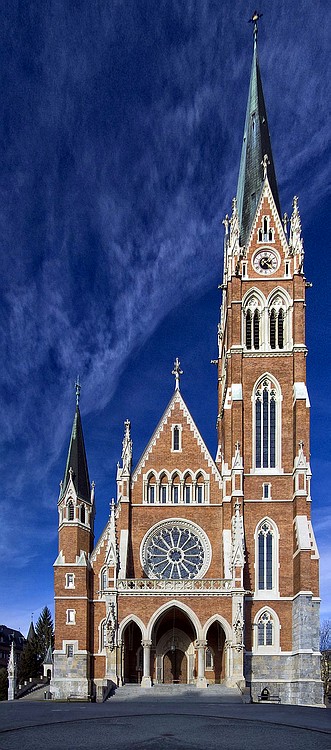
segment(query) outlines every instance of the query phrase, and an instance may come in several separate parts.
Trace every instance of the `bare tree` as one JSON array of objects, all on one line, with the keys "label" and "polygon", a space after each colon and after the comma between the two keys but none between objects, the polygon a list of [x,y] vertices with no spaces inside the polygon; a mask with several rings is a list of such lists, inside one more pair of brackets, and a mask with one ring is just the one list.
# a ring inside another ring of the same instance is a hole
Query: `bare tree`
[{"label": "bare tree", "polygon": [[327,695],[329,690],[330,676],[331,648],[331,620],[325,620],[321,623],[320,634],[321,665],[321,674],[324,687],[324,694]]}]

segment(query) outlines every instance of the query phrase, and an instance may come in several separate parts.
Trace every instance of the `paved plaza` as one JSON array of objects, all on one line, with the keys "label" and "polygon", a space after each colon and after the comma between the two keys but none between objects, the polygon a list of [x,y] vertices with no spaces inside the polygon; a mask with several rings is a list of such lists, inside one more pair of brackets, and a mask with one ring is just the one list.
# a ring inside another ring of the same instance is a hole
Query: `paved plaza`
[{"label": "paved plaza", "polygon": [[121,688],[104,704],[19,701],[0,703],[0,750],[37,750],[44,747],[48,750],[82,750],[86,748],[93,750],[169,750],[251,750],[279,750],[284,747],[289,750],[331,750],[331,711],[316,708],[274,705],[244,705],[236,691],[216,686],[202,691],[190,686],[156,687],[146,690],[133,686]]}]

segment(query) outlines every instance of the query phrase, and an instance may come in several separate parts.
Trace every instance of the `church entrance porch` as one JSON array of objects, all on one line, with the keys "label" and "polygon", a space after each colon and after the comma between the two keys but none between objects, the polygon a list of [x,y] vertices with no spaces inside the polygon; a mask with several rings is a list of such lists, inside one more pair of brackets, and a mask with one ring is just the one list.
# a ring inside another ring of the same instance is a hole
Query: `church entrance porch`
[{"label": "church entrance porch", "polygon": [[155,684],[195,684],[197,673],[196,655],[195,651],[196,631],[187,614],[174,605],[158,618],[153,628],[152,639],[155,649],[153,663],[153,680]]}]

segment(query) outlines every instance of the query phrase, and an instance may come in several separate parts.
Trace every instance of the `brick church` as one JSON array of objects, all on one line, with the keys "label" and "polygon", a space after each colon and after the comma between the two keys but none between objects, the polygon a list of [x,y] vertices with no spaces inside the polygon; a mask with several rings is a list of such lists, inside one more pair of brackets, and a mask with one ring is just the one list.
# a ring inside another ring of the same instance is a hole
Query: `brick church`
[{"label": "brick church", "polygon": [[117,469],[117,495],[101,538],[94,544],[94,485],[90,485],[79,405],[79,387],[67,462],[58,502],[59,524],[59,552],[55,565],[55,643],[52,694],[58,698],[74,694],[102,698],[113,683],[135,682],[146,688],[159,683],[187,683],[202,688],[215,683],[249,689],[255,702],[265,688],[284,703],[322,705],[319,653],[319,557],[311,522],[309,427],[309,398],[306,385],[305,296],[304,254],[298,201],[295,196],[290,217],[281,213],[257,52],[257,17],[255,13],[253,57],[236,198],[232,202],[231,216],[225,216],[224,260],[221,307],[218,328],[218,445],[216,457],[212,457],[180,391],[180,362],[176,359],[173,371],[175,387],[169,403],[137,465],[133,469],[130,421],[125,422],[121,461]]}]

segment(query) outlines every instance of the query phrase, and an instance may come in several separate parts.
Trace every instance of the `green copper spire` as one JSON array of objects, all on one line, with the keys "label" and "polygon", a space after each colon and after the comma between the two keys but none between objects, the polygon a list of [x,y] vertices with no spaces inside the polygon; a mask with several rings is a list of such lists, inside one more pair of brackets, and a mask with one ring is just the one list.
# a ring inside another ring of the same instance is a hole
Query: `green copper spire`
[{"label": "green copper spire", "polygon": [[238,181],[237,190],[237,202],[240,225],[240,238],[241,244],[246,244],[254,218],[264,179],[264,171],[263,162],[266,154],[268,158],[267,174],[277,209],[280,216],[280,206],[268,124],[257,51],[257,22],[260,16],[256,11],[251,20],[254,24],[254,48],[246,115],[244,133]]},{"label": "green copper spire", "polygon": [[76,408],[74,418],[66,465],[62,487],[62,493],[63,495],[67,487],[71,473],[77,495],[80,499],[90,502],[91,496],[91,488],[89,478],[83,432],[79,406],[79,395],[81,387],[77,380],[75,385],[76,391]]}]

